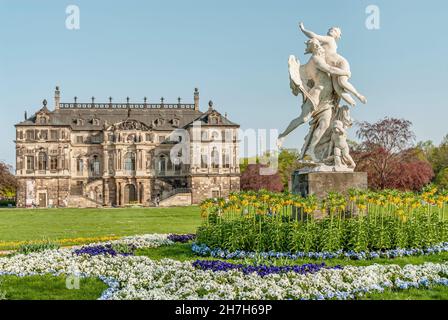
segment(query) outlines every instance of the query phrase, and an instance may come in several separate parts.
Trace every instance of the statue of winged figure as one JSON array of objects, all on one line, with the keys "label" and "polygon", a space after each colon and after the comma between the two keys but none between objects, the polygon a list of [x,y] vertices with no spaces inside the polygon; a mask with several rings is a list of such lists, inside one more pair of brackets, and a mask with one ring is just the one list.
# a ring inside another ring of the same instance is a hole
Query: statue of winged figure
[{"label": "statue of winged figure", "polygon": [[[302,95],[301,113],[298,118],[293,119],[283,133],[279,135],[277,145],[281,147],[286,136],[302,124],[309,122],[310,128],[301,151],[301,159],[309,156],[314,164],[335,165],[333,152],[334,148],[329,147],[332,141],[334,122],[339,120],[345,129],[351,126],[350,110],[347,106],[339,106],[341,99],[354,107],[356,103],[351,94],[358,98],[361,102],[366,103],[367,99],[357,91],[349,81],[351,75],[350,66],[346,59],[338,55],[336,41],[341,35],[340,29],[335,27],[330,29],[327,36],[320,36],[304,28],[302,22],[299,27],[305,35],[310,38],[306,43],[305,54],[310,54],[311,56],[308,62],[302,65],[296,57],[290,55],[288,63],[289,67],[290,86],[295,96]],[[354,166],[351,161],[348,167],[351,171]],[[333,163],[328,163],[329,159],[333,159]],[[342,125],[338,121],[338,128]],[[337,166],[341,167],[339,160]],[[345,159],[351,159],[347,155]]]}]

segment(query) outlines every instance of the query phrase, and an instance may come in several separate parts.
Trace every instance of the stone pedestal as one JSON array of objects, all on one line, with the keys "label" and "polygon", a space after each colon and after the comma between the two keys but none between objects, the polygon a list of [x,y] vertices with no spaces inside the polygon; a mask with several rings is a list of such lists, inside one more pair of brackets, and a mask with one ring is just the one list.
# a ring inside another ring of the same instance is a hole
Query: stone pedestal
[{"label": "stone pedestal", "polygon": [[363,172],[304,172],[299,170],[292,173],[292,193],[301,195],[301,196],[305,197],[313,194],[320,198],[323,198],[327,196],[328,192],[335,192],[344,193],[353,188],[358,189],[367,189],[367,173]]}]

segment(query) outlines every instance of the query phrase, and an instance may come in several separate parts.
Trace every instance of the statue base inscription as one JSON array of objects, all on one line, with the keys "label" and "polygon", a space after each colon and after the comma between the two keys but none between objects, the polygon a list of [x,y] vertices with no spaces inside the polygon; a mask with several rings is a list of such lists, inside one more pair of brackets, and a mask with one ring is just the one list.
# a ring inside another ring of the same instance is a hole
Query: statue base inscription
[{"label": "statue base inscription", "polygon": [[315,194],[319,198],[323,198],[327,196],[328,192],[334,192],[345,193],[351,188],[366,190],[368,186],[367,183],[367,173],[363,172],[312,172],[301,170],[297,170],[292,175],[292,193],[300,195],[304,197]]}]

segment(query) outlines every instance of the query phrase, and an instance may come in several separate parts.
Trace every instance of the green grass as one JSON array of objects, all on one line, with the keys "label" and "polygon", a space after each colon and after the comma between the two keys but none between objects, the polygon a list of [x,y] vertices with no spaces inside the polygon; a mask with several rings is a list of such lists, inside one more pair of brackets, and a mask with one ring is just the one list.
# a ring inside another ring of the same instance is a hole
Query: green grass
[{"label": "green grass", "polygon": [[107,289],[107,285],[99,279],[89,278],[80,278],[79,289],[68,289],[66,283],[66,278],[61,276],[57,277],[48,275],[42,276],[33,276],[21,277],[8,275],[0,277],[0,299],[3,292],[6,296],[6,300],[93,300],[98,299],[103,291]]},{"label": "green grass", "polygon": [[362,300],[448,300],[448,287],[444,286],[435,286],[429,289],[416,289],[414,288],[406,290],[398,291],[394,291],[388,290],[383,293],[375,293],[369,294],[362,298]]},{"label": "green grass", "polygon": [[153,260],[160,260],[166,258],[172,259],[180,261],[187,261],[199,259],[204,259],[197,256],[192,252],[191,247],[191,243],[187,243],[181,244],[180,243],[168,246],[163,246],[156,248],[152,248],[138,249],[134,254],[141,256],[145,256]]},{"label": "green grass", "polygon": [[62,239],[69,239],[81,237],[120,236],[155,233],[194,233],[201,222],[199,207],[176,207],[174,208],[127,208],[105,209],[0,209],[0,241],[16,241],[49,239],[53,240]]}]

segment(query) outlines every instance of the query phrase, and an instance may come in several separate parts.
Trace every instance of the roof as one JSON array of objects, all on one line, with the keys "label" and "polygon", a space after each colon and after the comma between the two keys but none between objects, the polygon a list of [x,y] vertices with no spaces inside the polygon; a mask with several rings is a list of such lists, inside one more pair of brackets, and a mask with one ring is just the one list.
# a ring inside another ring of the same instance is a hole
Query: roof
[{"label": "roof", "polygon": [[[35,121],[42,112],[48,117],[48,122],[44,125],[57,126],[70,126],[72,130],[76,131],[89,130],[102,130],[115,124],[131,119],[135,119],[157,130],[172,130],[176,128],[181,128],[189,126],[195,121],[199,121],[204,125],[209,125],[218,126],[222,125],[231,126],[239,126],[230,121],[215,110],[211,109],[204,113],[195,109],[193,104],[129,104],[74,104],[61,103],[60,108],[50,111],[45,106],[33,115],[24,121],[15,125],[18,126],[28,126],[41,125]],[[211,124],[210,119],[217,116],[219,119],[218,123]]]}]

